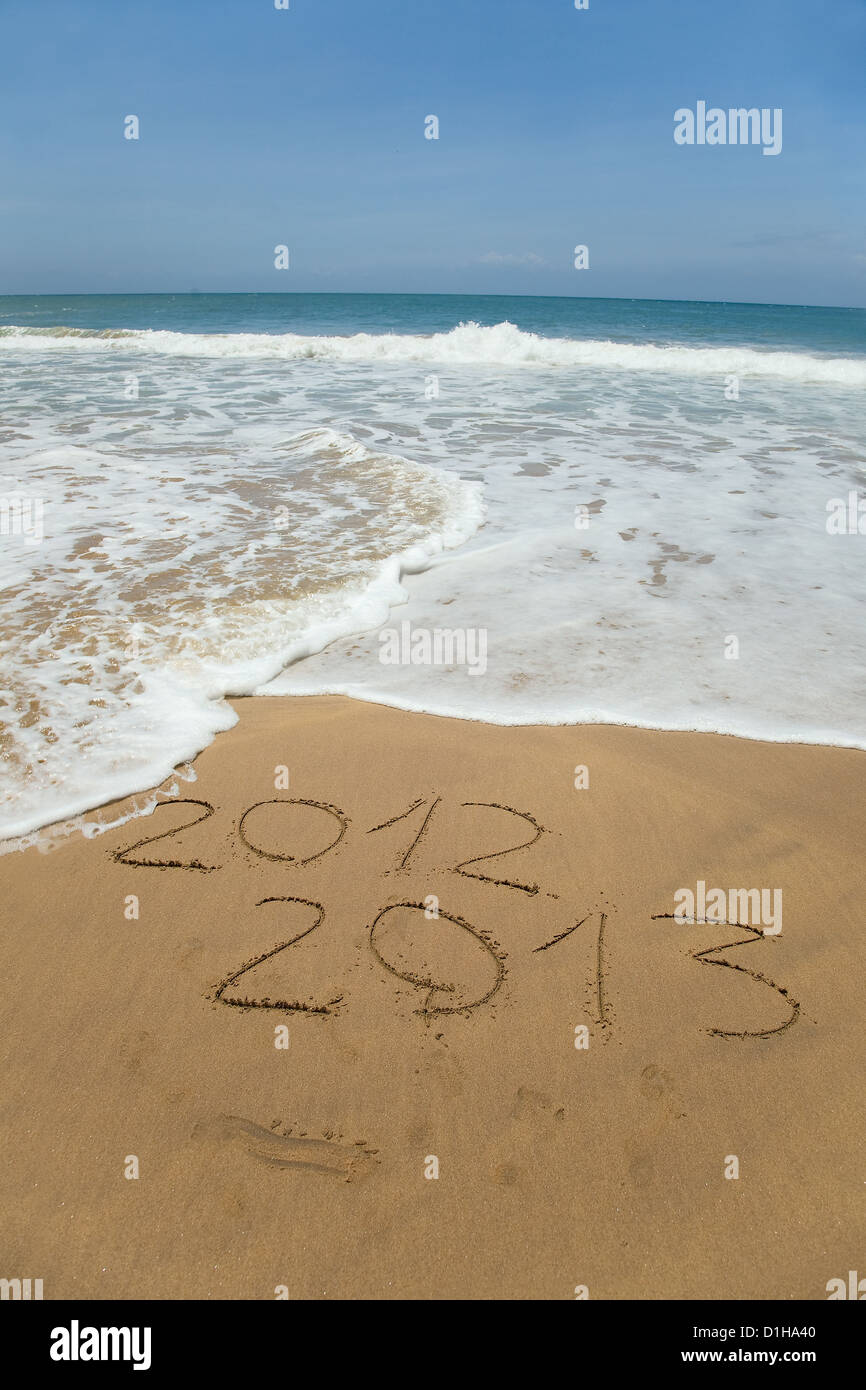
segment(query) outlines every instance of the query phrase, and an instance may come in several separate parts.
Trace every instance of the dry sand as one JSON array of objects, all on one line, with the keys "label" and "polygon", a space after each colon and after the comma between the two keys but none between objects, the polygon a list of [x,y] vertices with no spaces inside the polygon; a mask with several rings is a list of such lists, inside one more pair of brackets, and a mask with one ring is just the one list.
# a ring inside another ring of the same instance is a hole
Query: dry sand
[{"label": "dry sand", "polygon": [[[200,756],[186,798],[92,840],[76,836],[48,855],[34,849],[0,858],[4,969],[0,1274],[44,1279],[45,1298],[273,1298],[281,1285],[291,1298],[565,1298],[584,1285],[592,1298],[826,1298],[826,1281],[861,1267],[866,1249],[862,999],[866,951],[860,881],[866,787],[862,752],[606,727],[507,728],[415,715],[336,698],[238,700],[240,724]],[[674,891],[703,880],[710,886],[783,889],[782,934],[671,921]],[[577,765],[589,768],[589,788],[574,789]],[[280,765],[289,767],[289,790],[274,787]]]}]

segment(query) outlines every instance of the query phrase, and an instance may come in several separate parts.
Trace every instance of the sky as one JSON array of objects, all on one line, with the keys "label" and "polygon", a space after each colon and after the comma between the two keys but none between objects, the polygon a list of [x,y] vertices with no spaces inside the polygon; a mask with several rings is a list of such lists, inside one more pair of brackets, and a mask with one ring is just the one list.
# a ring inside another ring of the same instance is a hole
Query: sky
[{"label": "sky", "polygon": [[[866,306],[866,0],[594,0],[582,11],[570,0],[289,0],[289,9],[258,0],[0,0],[0,293],[121,293],[267,290],[568,295]],[[782,108],[782,150],[774,157],[755,145],[677,145],[674,112],[701,102],[720,107]],[[275,246],[289,247],[289,269],[275,269]],[[123,137],[129,115],[139,117],[139,140]],[[574,268],[576,245],[588,247],[588,268]],[[439,139],[424,138],[428,116],[438,117]]]}]

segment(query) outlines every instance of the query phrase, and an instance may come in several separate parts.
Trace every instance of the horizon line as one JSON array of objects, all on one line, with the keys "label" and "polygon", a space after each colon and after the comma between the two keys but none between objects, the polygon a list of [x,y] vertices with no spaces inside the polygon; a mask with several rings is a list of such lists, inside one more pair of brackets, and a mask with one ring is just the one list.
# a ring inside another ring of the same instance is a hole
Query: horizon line
[{"label": "horizon line", "polygon": [[429,298],[588,300],[592,302],[691,304],[738,307],[794,308],[810,308],[860,312],[866,311],[866,305],[821,304],[773,301],[724,299],[717,300],[644,296],[565,294],[534,294],[526,292],[419,291],[275,290],[189,290],[139,291],[129,290],[51,291],[0,292],[0,299],[128,297],[149,298],[259,296],[285,297],[298,296]]}]

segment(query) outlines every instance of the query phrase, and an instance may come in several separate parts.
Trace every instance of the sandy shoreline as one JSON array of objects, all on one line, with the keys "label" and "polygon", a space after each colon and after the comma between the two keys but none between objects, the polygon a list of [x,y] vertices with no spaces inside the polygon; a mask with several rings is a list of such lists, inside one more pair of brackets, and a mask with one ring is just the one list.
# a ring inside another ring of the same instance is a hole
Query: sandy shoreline
[{"label": "sandy shoreline", "polygon": [[[510,728],[434,718],[332,697],[238,700],[240,723],[201,755],[181,801],[97,838],[0,858],[8,998],[3,1055],[2,1272],[43,1279],[45,1297],[270,1298],[283,1285],[291,1298],[573,1298],[579,1285],[594,1298],[826,1298],[826,1281],[862,1264],[866,1191],[860,1092],[866,1052],[859,1015],[866,953],[857,869],[866,807],[863,752],[601,726]],[[783,890],[782,934],[671,921],[676,890],[697,885]],[[589,787],[575,789],[575,768],[588,768]]]}]

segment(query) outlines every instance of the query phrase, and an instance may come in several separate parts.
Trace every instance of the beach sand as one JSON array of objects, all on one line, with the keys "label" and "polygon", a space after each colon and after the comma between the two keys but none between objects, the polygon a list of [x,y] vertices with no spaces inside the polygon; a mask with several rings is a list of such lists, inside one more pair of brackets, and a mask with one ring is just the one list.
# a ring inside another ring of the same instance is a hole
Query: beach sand
[{"label": "beach sand", "polygon": [[[201,755],[181,798],[106,834],[0,858],[5,988],[2,1083],[2,1275],[43,1278],[45,1298],[418,1298],[642,1298],[826,1298],[826,1281],[862,1267],[866,1247],[862,999],[866,950],[859,870],[866,805],[863,752],[601,726],[508,728],[414,714],[330,697],[237,700],[240,723]],[[706,885],[783,890],[782,933],[673,921],[675,891]],[[575,788],[575,768],[587,768],[589,787]]]}]

